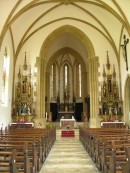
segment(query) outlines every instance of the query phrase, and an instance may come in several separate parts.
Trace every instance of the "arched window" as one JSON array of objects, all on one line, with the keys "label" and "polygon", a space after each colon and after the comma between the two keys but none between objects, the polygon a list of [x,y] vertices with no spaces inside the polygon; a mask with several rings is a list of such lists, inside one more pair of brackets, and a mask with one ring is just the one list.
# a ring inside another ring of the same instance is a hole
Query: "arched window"
[{"label": "arched window", "polygon": [[64,74],[65,86],[65,90],[67,88],[68,84],[68,67],[69,66],[65,65],[64,70],[65,71]]},{"label": "arched window", "polygon": [[81,98],[82,96],[82,76],[81,71],[82,73],[81,65],[79,62],[76,67],[76,94],[78,98]]},{"label": "arched window", "polygon": [[69,99],[69,67],[66,63],[64,66],[64,71],[63,75],[65,76],[63,76],[64,82],[64,99]]},{"label": "arched window", "polygon": [[8,79],[9,65],[9,59],[7,55],[7,49],[5,47],[4,57],[3,66],[3,70],[2,74],[3,72],[2,77],[2,104],[3,106],[7,106],[7,102],[8,98],[7,99],[8,95]]},{"label": "arched window", "polygon": [[51,71],[50,82],[50,94],[51,100],[57,99],[56,98],[56,65],[53,63],[51,67]]}]

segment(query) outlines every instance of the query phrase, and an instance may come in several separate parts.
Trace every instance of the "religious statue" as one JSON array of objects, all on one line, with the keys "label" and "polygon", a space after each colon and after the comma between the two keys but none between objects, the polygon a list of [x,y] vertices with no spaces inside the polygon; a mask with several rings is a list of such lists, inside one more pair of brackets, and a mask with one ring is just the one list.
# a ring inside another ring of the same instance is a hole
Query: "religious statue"
[{"label": "religious statue", "polygon": [[18,84],[17,91],[17,96],[20,97],[21,92],[21,88],[20,84]]},{"label": "religious statue", "polygon": [[111,91],[111,80],[109,80],[108,83],[108,90],[110,94]]},{"label": "religious statue", "polygon": [[124,35],[123,39],[124,37],[124,44],[122,46],[121,44],[123,56],[125,60],[126,64],[126,69],[128,72],[128,65],[127,52],[127,44],[129,43],[129,39],[126,39],[126,35]]},{"label": "religious statue", "polygon": [[31,94],[31,84],[29,84],[28,89],[28,95],[30,98]]},{"label": "religious statue", "polygon": [[106,96],[106,85],[104,83],[103,88],[103,96]]},{"label": "religious statue", "polygon": [[117,87],[118,86],[114,85],[114,95],[116,98],[117,94]]},{"label": "religious statue", "polygon": [[23,93],[26,93],[26,83],[27,82],[23,81]]},{"label": "religious statue", "polygon": [[28,114],[28,108],[26,104],[25,103],[21,109],[21,114]]}]

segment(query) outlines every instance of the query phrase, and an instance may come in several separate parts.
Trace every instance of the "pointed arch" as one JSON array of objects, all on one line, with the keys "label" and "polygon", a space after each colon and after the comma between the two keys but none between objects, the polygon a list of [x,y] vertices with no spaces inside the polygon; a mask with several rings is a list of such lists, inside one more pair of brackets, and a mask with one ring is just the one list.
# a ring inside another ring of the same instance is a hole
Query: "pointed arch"
[{"label": "pointed arch", "polygon": [[79,38],[79,39],[85,47],[87,51],[87,57],[95,57],[95,52],[92,44],[90,40],[82,31],[75,27],[69,25],[65,25],[53,31],[47,38],[44,42],[41,48],[40,55],[41,58],[47,59],[47,52],[49,48],[50,44],[51,43],[59,36],[67,32],[68,33],[72,34],[73,35],[78,38]]},{"label": "pointed arch", "polygon": [[[41,103],[37,105],[37,111],[38,113],[40,118],[44,118],[45,112],[45,107],[49,107],[50,106],[45,106],[45,102],[46,93],[49,91],[45,89],[48,88],[48,79],[47,75],[49,71],[48,70],[48,63],[50,59],[55,53],[50,47],[51,47],[53,42],[60,36],[61,36],[66,33],[69,34],[78,40],[76,41],[78,42],[84,47],[84,51],[85,51],[83,56],[85,64],[85,68],[87,69],[87,73],[86,75],[89,82],[89,87],[88,91],[90,96],[90,106],[91,104],[90,110],[90,114],[92,115],[90,123],[91,128],[92,127],[96,127],[97,116],[98,112],[98,92],[97,94],[98,88],[98,67],[99,63],[98,61],[98,57],[95,56],[95,51],[93,47],[93,45],[89,38],[83,32],[77,28],[69,25],[65,25],[55,30],[51,33],[43,43],[41,47],[40,54],[40,55],[37,59],[38,74],[36,75],[38,76],[37,87],[38,91],[37,96],[37,103]],[[84,98],[86,94],[89,94],[85,90],[84,96]],[[85,80],[83,81],[84,85],[86,85]],[[61,48],[59,49],[64,48],[59,46],[59,47]],[[48,102],[46,105],[49,104],[49,100]],[[50,50],[52,51],[50,55]],[[94,83],[93,85],[93,81],[95,81]],[[75,52],[77,52],[76,49]]]}]

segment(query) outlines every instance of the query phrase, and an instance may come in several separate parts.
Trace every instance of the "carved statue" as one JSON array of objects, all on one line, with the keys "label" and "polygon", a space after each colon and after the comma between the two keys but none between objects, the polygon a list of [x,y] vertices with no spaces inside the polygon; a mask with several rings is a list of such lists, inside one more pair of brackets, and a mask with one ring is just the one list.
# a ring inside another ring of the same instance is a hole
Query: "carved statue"
[{"label": "carved statue", "polygon": [[104,83],[103,88],[103,96],[106,96],[106,85]]},{"label": "carved statue", "polygon": [[26,104],[24,104],[21,110],[21,114],[28,114],[28,108]]},{"label": "carved statue", "polygon": [[21,92],[21,88],[20,84],[18,84],[17,91],[17,96],[20,97]]},{"label": "carved statue", "polygon": [[28,95],[30,98],[31,94],[31,84],[29,84],[28,89]]},{"label": "carved statue", "polygon": [[26,83],[27,82],[23,81],[23,93],[26,93]]}]

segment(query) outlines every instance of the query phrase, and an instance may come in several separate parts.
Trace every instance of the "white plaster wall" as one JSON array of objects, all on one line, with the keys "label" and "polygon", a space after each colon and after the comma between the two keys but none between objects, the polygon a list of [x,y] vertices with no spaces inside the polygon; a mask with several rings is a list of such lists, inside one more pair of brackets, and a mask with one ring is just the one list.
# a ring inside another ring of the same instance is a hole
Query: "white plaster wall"
[{"label": "white plaster wall", "polygon": [[[128,67],[128,72],[126,69],[126,63],[122,54],[122,50],[120,53],[120,60],[121,64],[120,62],[121,66],[121,75],[122,87],[122,91],[123,101],[124,99],[124,91],[125,83],[127,78],[127,74],[130,74],[130,50],[129,52],[130,48],[130,43],[128,43],[127,46],[127,53]],[[128,37],[129,39],[129,37],[126,31],[125,32],[124,30],[123,35],[125,34],[127,39]],[[124,41],[124,40],[122,37],[122,40],[121,45]]]},{"label": "white plaster wall", "polygon": [[[109,56],[111,65],[115,64],[115,66],[117,74],[117,80],[119,80],[119,72],[116,56],[114,51],[109,42],[97,31],[95,31],[90,27],[88,26],[86,29],[86,25],[82,24],[79,25],[79,24],[80,23],[71,21],[67,20],[69,21],[64,21],[58,22],[55,24],[50,25],[52,26],[47,26],[47,27],[41,30],[31,37],[22,48],[18,57],[16,73],[17,73],[18,69],[18,65],[22,62],[23,64],[24,58],[24,54],[25,50],[27,52],[27,56],[28,62],[32,64],[32,67],[34,67],[37,55],[38,56],[39,56],[41,47],[45,40],[48,36],[50,34],[56,29],[61,26],[64,25],[68,24],[73,26],[76,27],[87,35],[91,41],[94,47],[95,53],[95,55],[99,57],[100,66],[99,70],[102,74],[102,70],[103,64],[106,64],[106,60],[107,54],[106,56],[106,51],[109,51]],[[54,48],[58,47],[58,42],[57,43],[55,42],[57,45],[57,46],[53,47],[52,52],[55,52]],[[61,44],[59,45],[60,49],[62,47]],[[74,48],[72,44],[71,46],[73,48]],[[95,32],[95,34],[92,33]],[[84,58],[86,58],[85,55]],[[80,51],[80,46],[79,49]],[[68,46],[67,44],[66,46]],[[65,47],[65,44],[64,45]],[[50,54],[51,56],[51,53]]]},{"label": "white plaster wall", "polygon": [[[3,127],[8,126],[8,125],[11,121],[12,103],[12,87],[13,81],[12,83],[13,79],[13,58],[12,45],[11,41],[10,34],[8,31],[7,34],[6,34],[1,48],[0,55],[0,90],[2,90],[2,75],[3,63],[3,59],[4,55],[5,47],[7,48],[7,53],[10,58],[9,72],[8,76],[9,74],[8,83],[8,93],[7,106],[2,106],[0,102],[0,127],[1,127],[3,123]],[[0,101],[1,99],[1,91],[0,93]]]}]

